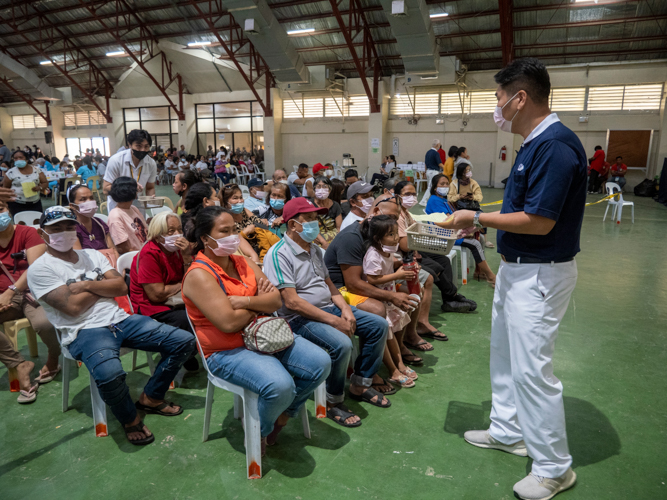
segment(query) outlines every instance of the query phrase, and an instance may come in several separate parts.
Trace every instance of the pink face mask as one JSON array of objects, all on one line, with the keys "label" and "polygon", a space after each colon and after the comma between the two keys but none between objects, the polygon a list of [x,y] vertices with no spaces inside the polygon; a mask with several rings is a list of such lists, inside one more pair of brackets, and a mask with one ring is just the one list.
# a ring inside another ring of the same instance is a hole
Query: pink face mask
[{"label": "pink face mask", "polygon": [[514,96],[507,101],[502,107],[496,106],[494,113],[494,120],[497,126],[503,131],[511,133],[512,123],[519,111],[518,109],[512,120],[506,120],[502,114],[502,110],[518,95],[518,91]]},{"label": "pink face mask", "polygon": [[363,212],[367,214],[370,210],[374,202],[374,198],[373,197],[369,197],[361,200],[362,206],[360,207],[356,207],[358,208]]},{"label": "pink face mask", "polygon": [[98,208],[97,201],[92,200],[84,202],[78,204],[78,212],[82,215],[88,217],[92,217],[96,212]]},{"label": "pink face mask", "polygon": [[409,196],[402,197],[402,205],[406,208],[410,208],[414,206],[417,202],[417,197],[413,195],[409,195]]},{"label": "pink face mask", "polygon": [[226,237],[218,239],[213,238],[209,235],[208,237],[214,240],[217,244],[217,248],[209,247],[214,254],[219,257],[228,256],[234,254],[237,250],[240,243],[240,239],[238,235],[233,235]]},{"label": "pink face mask", "polygon": [[49,241],[48,245],[55,250],[62,253],[67,252],[72,249],[74,244],[77,240],[77,235],[76,231],[66,231],[61,233],[49,234]]}]

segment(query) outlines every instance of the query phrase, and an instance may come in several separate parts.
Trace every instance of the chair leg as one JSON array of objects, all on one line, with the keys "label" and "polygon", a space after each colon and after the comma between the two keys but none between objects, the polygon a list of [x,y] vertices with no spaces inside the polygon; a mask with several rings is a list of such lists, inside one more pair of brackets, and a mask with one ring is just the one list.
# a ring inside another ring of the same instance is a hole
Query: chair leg
[{"label": "chair leg", "polygon": [[14,321],[4,322],[3,327],[4,333],[12,344],[15,351],[18,351],[18,342],[17,338],[18,332],[14,326]]},{"label": "chair leg", "polygon": [[243,417],[243,400],[241,396],[237,394],[234,394],[234,419],[239,420]]},{"label": "chair leg", "polygon": [[206,442],[208,439],[210,424],[210,420],[213,401],[214,393],[215,386],[208,380],[205,408],[205,415],[203,433],[203,442]]},{"label": "chair leg", "polygon": [[31,326],[25,329],[27,341],[29,348],[31,358],[32,357],[38,357],[39,355],[38,351],[37,336],[35,331]]},{"label": "chair leg", "polygon": [[307,439],[311,439],[311,433],[309,423],[308,413],[306,407],[305,403],[301,408],[300,412],[300,416],[302,423],[304,435]]},{"label": "chair leg", "polygon": [[461,249],[461,268],[462,284],[465,285],[467,284],[468,265],[467,262],[467,253],[466,249],[462,248]]},{"label": "chair leg", "polygon": [[[608,204],[606,208],[605,213],[603,219],[603,223],[606,219],[606,218],[608,211],[610,205]],[[613,216],[612,217],[613,219]]]},{"label": "chair leg", "polygon": [[10,390],[10,392],[20,392],[20,386],[18,378],[18,374],[16,368],[9,368],[8,371],[8,375]]},{"label": "chair leg", "polygon": [[247,475],[248,479],[257,479],[262,477],[261,466],[262,461],[261,452],[261,433],[258,409],[258,395],[246,390],[243,398],[243,402],[245,429],[246,457],[247,465]]},{"label": "chair leg", "polygon": [[320,419],[322,418],[326,418],[326,386],[324,382],[316,388],[314,392],[314,396],[316,411],[316,418]]},{"label": "chair leg", "polygon": [[619,204],[618,208],[617,217],[617,224],[619,224],[621,223],[622,211],[622,205]]},{"label": "chair leg", "polygon": [[[154,374],[156,367],[155,361],[151,352],[146,351],[147,361],[147,362],[151,376]],[[135,352],[135,357],[136,355],[136,350]]]},{"label": "chair leg", "polygon": [[63,386],[62,401],[62,411],[65,412],[69,409],[69,404],[68,402],[69,398],[70,368],[72,364],[71,360],[63,356],[62,365],[62,382]]},{"label": "chair leg", "polygon": [[631,206],[632,222],[634,225],[634,204],[632,205]]},{"label": "chair leg", "polygon": [[136,370],[137,360],[137,350],[134,350],[132,356],[132,366],[131,370],[134,371]]},{"label": "chair leg", "polygon": [[93,416],[95,428],[95,433],[97,437],[104,437],[108,436],[106,413],[106,404],[102,399],[92,374],[89,374],[90,382],[91,398],[93,410]]}]

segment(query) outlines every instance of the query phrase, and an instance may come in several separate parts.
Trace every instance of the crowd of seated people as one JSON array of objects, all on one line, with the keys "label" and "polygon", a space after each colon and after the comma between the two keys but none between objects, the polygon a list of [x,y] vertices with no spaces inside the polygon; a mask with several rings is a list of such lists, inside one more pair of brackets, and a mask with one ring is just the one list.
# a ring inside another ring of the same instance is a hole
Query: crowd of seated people
[{"label": "crowd of seated people", "polygon": [[[253,175],[248,182],[249,199],[235,183],[218,188],[189,167],[176,174],[172,188],[180,198],[174,210],[157,213],[147,221],[134,203],[140,191],[134,177],[116,176],[108,193],[116,202],[106,222],[94,216],[99,207],[86,183],[73,187],[68,194],[69,207],[55,206],[44,210],[37,228],[14,225],[6,203],[0,200],[0,263],[13,270],[6,279],[0,275],[0,322],[27,317],[48,348],[48,360],[35,379],[30,379],[34,364],[23,359],[3,333],[0,337],[0,361],[18,373],[21,404],[36,401],[39,386],[56,377],[61,346],[88,367],[103,399],[122,426],[129,442],[139,446],[155,441],[144,420],[144,415],[173,416],[183,412],[181,405],[165,400],[167,389],[180,369],[198,371],[196,337],[209,370],[215,375],[257,393],[262,449],[277,444],[280,433],[321,383],[326,385],[326,417],[344,427],[360,427],[364,415],[345,404],[350,398],[385,410],[391,407],[390,395],[416,386],[423,353],[449,338],[428,321],[435,289],[440,291],[443,312],[472,312],[477,304],[457,292],[449,259],[439,254],[414,252],[408,247],[407,228],[414,223],[409,210],[418,202],[414,184],[395,177],[384,179],[380,189],[359,179],[357,172],[335,180],[331,164],[317,164],[313,172],[302,163],[292,175],[277,169],[267,181]],[[295,338],[289,347],[267,355],[247,348],[242,333],[259,317],[273,315],[288,324]],[[120,346],[161,353],[162,358],[137,401],[133,403],[119,356]],[[452,213],[452,188],[446,175],[434,176],[427,212]],[[458,243],[473,250],[479,274],[491,282],[494,277],[478,240],[466,239]],[[209,148],[202,161],[228,161],[236,153]],[[135,252],[125,278],[114,269],[120,255]],[[458,174],[457,196],[476,189],[463,170]],[[346,383],[356,336],[359,340],[359,350]],[[17,264],[11,256],[20,249],[27,256]],[[188,161],[184,148],[169,154]],[[349,202],[349,214],[344,218],[341,204]]]}]

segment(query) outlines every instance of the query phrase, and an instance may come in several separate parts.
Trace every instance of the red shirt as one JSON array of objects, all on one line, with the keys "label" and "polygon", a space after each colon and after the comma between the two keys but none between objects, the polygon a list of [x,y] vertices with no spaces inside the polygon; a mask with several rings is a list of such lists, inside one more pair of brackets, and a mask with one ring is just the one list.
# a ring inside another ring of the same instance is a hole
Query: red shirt
[{"label": "red shirt", "polygon": [[[130,297],[135,313],[149,316],[170,310],[170,307],[163,304],[151,302],[146,293],[142,284],[161,283],[168,285],[181,282],[184,275],[184,266],[180,252],[167,253],[155,241],[149,241],[142,248],[140,252],[133,260],[130,272]],[[137,272],[137,258],[139,258],[139,269]]]},{"label": "red shirt", "polygon": [[627,166],[624,164],[619,165],[615,163],[611,167],[611,172],[612,176],[617,177],[624,177],[627,171]]},{"label": "red shirt", "polygon": [[[16,282],[28,268],[28,264],[27,260],[22,260],[18,261],[16,272],[13,272],[14,262],[10,255],[45,243],[38,234],[36,229],[25,225],[14,225],[14,233],[7,248],[0,247],[0,260],[12,275]],[[0,270],[0,292],[4,292],[12,283],[2,270]]]},{"label": "red shirt", "polygon": [[438,151],[440,158],[442,164],[444,165],[447,159],[447,156],[445,151],[441,148],[437,150]]},{"label": "red shirt", "polygon": [[603,173],[603,167],[605,158],[605,154],[603,150],[598,150],[594,152],[593,160],[591,163],[591,169],[595,170],[599,173]]}]

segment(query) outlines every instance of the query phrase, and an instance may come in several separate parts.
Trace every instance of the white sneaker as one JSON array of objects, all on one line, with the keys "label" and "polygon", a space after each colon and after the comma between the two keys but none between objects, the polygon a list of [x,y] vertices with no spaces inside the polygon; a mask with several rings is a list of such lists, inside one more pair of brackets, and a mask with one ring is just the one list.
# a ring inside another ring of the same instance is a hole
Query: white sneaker
[{"label": "white sneaker", "polygon": [[556,478],[548,478],[535,475],[531,473],[526,477],[514,485],[513,489],[516,497],[523,500],[550,500],[559,493],[572,487],[576,482],[577,477],[572,468],[569,468],[563,476]]},{"label": "white sneaker", "polygon": [[511,445],[506,445],[498,441],[491,436],[487,430],[471,430],[464,433],[464,438],[468,443],[481,448],[490,449],[497,449],[518,456],[527,457],[528,453],[525,444],[523,440],[517,442]]}]

